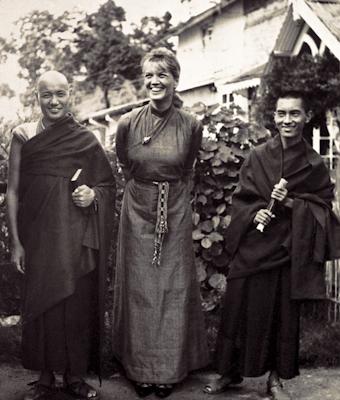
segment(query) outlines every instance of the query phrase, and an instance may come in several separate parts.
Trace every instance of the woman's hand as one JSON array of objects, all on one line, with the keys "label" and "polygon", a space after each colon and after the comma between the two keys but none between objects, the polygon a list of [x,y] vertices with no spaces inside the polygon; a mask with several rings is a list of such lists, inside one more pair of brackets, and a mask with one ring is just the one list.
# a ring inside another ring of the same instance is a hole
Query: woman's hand
[{"label": "woman's hand", "polygon": [[82,185],[78,187],[73,191],[72,196],[73,201],[76,206],[84,208],[90,206],[94,200],[95,198],[95,194],[94,190],[90,188],[86,185]]},{"label": "woman's hand", "polygon": [[23,274],[24,274],[25,270],[25,252],[23,247],[21,243],[17,243],[12,246],[11,251],[11,261],[15,266],[18,271]]}]

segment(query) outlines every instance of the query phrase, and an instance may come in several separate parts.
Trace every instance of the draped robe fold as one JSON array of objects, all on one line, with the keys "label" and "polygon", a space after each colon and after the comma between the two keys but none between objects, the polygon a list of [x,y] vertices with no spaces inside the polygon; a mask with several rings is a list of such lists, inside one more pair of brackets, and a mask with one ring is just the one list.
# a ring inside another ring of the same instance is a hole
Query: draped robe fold
[{"label": "draped robe fold", "polygon": [[[236,360],[244,376],[258,376],[270,369],[278,369],[282,377],[291,378],[298,373],[297,363],[299,324],[298,299],[325,299],[324,261],[340,257],[339,234],[339,223],[331,208],[333,196],[333,185],[330,180],[329,173],[322,159],[307,142],[302,141],[284,150],[278,135],[253,150],[241,168],[239,183],[233,197],[231,222],[226,233],[226,245],[230,260],[230,267],[227,280],[227,290],[224,301],[221,325],[216,352],[218,369],[222,373],[230,373]],[[294,200],[292,210],[278,204],[274,210],[275,217],[265,228],[263,233],[258,231],[253,221],[257,211],[267,206],[274,185],[279,182],[281,176],[287,180],[288,196]],[[238,357],[234,356],[237,348]]]},{"label": "draped robe fold", "polygon": [[[113,351],[124,367],[128,377],[136,381],[154,383],[175,383],[181,381],[189,371],[205,366],[208,360],[204,323],[193,253],[190,195],[188,179],[201,142],[202,132],[200,124],[190,115],[173,107],[163,115],[155,115],[149,104],[123,117],[118,126],[116,142],[118,157],[128,181],[125,188],[120,221],[114,294],[113,333]],[[153,265],[154,241],[157,216],[158,186],[154,181],[169,182],[169,194],[167,204],[167,217],[168,231],[164,237],[159,266]]]},{"label": "draped robe fold", "polygon": [[[79,312],[98,314],[97,327],[99,337],[92,367],[100,373],[101,348],[104,320],[104,296],[106,277],[106,266],[113,220],[115,184],[110,165],[101,146],[93,134],[75,120],[70,114],[57,122],[31,138],[22,145],[20,170],[18,224],[20,238],[25,250],[25,263],[26,267],[24,283],[22,313],[24,326],[32,323],[54,307],[72,296],[75,292],[79,281],[90,273],[93,269],[97,269],[98,310],[79,310]],[[78,185],[85,184],[93,188],[96,194],[98,209],[96,213],[92,205],[83,209],[74,205],[71,195],[72,191],[70,179],[78,168],[82,169]],[[83,262],[84,252],[89,254],[88,249],[92,249],[99,253],[94,262]],[[32,359],[32,366],[37,364]]]}]

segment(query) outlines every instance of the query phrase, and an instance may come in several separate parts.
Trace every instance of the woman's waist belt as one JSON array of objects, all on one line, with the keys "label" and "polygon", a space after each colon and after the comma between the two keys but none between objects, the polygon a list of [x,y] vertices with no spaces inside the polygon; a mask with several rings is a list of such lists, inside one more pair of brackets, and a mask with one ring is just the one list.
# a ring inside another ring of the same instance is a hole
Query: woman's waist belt
[{"label": "woman's waist belt", "polygon": [[177,184],[175,183],[181,182],[181,179],[172,180],[160,181],[156,181],[143,179],[134,177],[133,179],[137,182],[151,185],[155,185],[157,186],[160,184],[166,183],[170,185]]},{"label": "woman's waist belt", "polygon": [[[168,231],[168,223],[167,218],[169,187],[172,182],[164,181],[163,182],[147,180],[143,180],[138,178],[134,178],[135,182],[140,182],[144,184],[151,185],[156,185],[158,189],[157,208],[157,218],[155,227],[154,242],[154,250],[152,260],[152,265],[157,267],[160,266],[162,245],[165,235]],[[179,181],[173,181],[174,183]]]}]

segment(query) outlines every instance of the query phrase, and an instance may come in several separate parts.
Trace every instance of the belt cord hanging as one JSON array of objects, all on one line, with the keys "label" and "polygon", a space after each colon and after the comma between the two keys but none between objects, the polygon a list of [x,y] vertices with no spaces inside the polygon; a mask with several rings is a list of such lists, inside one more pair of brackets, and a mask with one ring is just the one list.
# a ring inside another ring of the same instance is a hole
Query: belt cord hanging
[{"label": "belt cord hanging", "polygon": [[167,210],[169,190],[169,182],[158,182],[158,190],[157,213],[157,218],[155,230],[154,252],[153,254],[152,265],[158,267],[160,266],[162,246],[165,234],[168,232],[167,214]]}]

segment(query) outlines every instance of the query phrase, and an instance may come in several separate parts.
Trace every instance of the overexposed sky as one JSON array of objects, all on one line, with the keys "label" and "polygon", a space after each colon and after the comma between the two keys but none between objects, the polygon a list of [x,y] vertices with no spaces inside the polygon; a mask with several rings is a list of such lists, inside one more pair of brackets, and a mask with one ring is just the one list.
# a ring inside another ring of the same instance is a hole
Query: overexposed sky
[{"label": "overexposed sky", "polygon": [[[71,10],[76,8],[90,13],[96,10],[106,0],[0,0],[0,36],[7,36],[10,32],[15,30],[14,21],[25,15],[35,9],[43,10],[45,9],[56,15],[63,13],[66,10]],[[162,16],[168,10],[173,16],[173,23],[176,24],[189,16],[189,11],[196,12],[213,5],[216,1],[204,0],[193,0],[189,3],[185,2],[184,4],[179,0],[116,0],[115,4],[124,8],[128,22],[139,22],[142,17],[147,15],[152,16]]]},{"label": "overexposed sky", "polygon": [[[56,15],[60,15],[66,10],[70,11],[74,9],[91,13],[97,10],[106,0],[0,0],[0,37],[9,38],[12,34],[17,32],[15,21],[36,9],[41,10],[47,10]],[[183,3],[179,0],[115,0],[115,4],[124,8],[127,21],[125,25],[127,30],[131,23],[137,23],[145,16],[162,16],[167,10],[173,15],[172,24],[176,25],[180,22],[187,20],[191,15],[213,6],[216,1],[204,0],[193,0]],[[8,83],[11,88],[18,94],[23,91],[26,85],[24,81],[20,80],[17,76],[19,69],[15,56],[11,56],[6,64],[0,65],[0,83]],[[5,98],[0,99],[0,117],[3,115],[11,116],[15,112],[15,108],[20,106],[18,98],[6,103]]]}]

